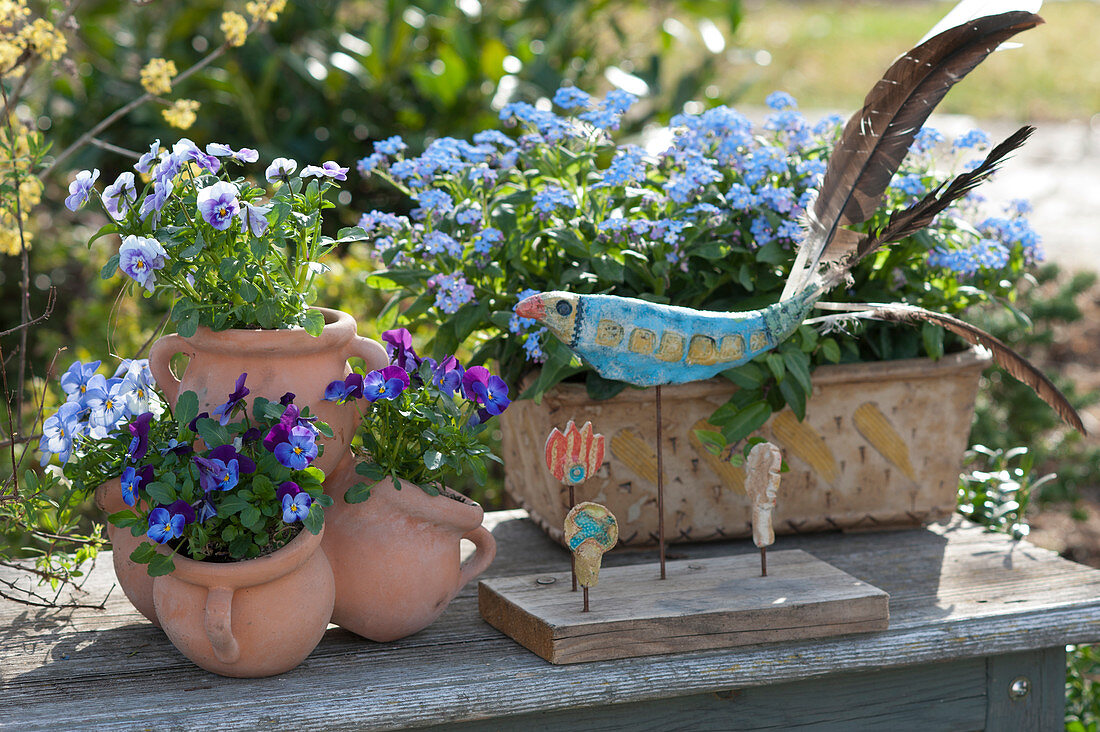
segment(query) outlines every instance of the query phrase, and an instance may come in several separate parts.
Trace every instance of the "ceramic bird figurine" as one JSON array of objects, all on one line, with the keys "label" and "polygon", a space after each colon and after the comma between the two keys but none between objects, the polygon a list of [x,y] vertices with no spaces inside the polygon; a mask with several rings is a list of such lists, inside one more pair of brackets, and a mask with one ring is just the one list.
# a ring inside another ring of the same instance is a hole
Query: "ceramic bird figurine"
[{"label": "ceramic bird figurine", "polygon": [[[778,304],[750,312],[713,312],[663,305],[626,297],[550,292],[529,296],[516,306],[518,316],[536,319],[605,378],[647,387],[706,379],[776,347],[795,331],[826,292],[844,281],[853,266],[886,245],[924,229],[943,210],[988,178],[1005,158],[1024,143],[1034,128],[1024,127],[992,150],[980,166],[937,188],[909,208],[893,213],[884,228],[861,235],[846,228],[867,221],[875,212],[890,181],[926,119],[950,88],[1007,39],[1042,22],[1034,13],[1016,10],[969,20],[941,32],[902,55],[868,93],[862,109],[850,118],[830,157],[818,196],[806,214],[806,233]],[[907,305],[859,305],[844,316],[906,322],[930,321],[992,351],[994,360],[1016,378],[1030,386],[1072,426],[1084,432],[1079,414],[1042,372],[993,336],[956,318]]]},{"label": "ceramic bird figurine", "polygon": [[618,526],[614,515],[603,505],[591,502],[583,502],[573,507],[565,519],[565,536],[567,544],[574,555],[576,576],[584,591],[583,611],[587,612],[589,608],[588,589],[597,585],[603,554],[615,546],[618,540]]},{"label": "ceramic bird figurine", "polygon": [[756,445],[750,450],[746,463],[746,492],[753,504],[752,526],[754,543],[761,551],[761,576],[767,576],[766,547],[774,543],[775,538],[772,522],[772,512],[776,504],[782,461],[782,455],[778,447],[769,442],[763,442]]}]

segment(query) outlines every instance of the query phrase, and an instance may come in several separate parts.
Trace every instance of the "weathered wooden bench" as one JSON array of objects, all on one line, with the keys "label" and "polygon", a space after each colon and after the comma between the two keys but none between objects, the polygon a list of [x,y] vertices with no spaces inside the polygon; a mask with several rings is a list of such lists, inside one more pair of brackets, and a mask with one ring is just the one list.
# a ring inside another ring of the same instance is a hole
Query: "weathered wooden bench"
[{"label": "weathered wooden bench", "polygon": [[[1062,728],[1065,643],[1100,642],[1100,573],[958,520],[945,527],[887,533],[780,537],[775,548],[800,548],[890,593],[890,629],[884,632],[565,666],[552,666],[489,627],[478,616],[476,586],[467,587],[435,625],[400,642],[377,644],[333,627],[303,665],[283,676],[253,680],[224,679],[195,668],[115,590],[102,610],[45,610],[0,600],[0,728],[16,730],[249,729],[391,729],[437,725],[449,729],[601,730],[606,729],[851,729],[1054,730]],[[517,511],[487,515],[500,548],[490,576],[560,570],[568,558]],[[756,551],[749,541],[671,548],[672,555],[698,557]],[[114,584],[109,557],[101,557],[85,588],[94,601]],[[652,561],[654,552],[617,552],[605,557],[605,566]]]}]

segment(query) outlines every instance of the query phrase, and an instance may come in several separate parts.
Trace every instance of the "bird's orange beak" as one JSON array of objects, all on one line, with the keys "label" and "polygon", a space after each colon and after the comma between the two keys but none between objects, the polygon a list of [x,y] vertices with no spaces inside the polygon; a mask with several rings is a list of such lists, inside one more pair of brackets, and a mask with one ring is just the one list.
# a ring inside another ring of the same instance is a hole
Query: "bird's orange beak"
[{"label": "bird's orange beak", "polygon": [[535,294],[523,300],[516,306],[515,311],[520,317],[529,318],[537,320],[541,320],[545,314],[545,307],[540,294]]}]

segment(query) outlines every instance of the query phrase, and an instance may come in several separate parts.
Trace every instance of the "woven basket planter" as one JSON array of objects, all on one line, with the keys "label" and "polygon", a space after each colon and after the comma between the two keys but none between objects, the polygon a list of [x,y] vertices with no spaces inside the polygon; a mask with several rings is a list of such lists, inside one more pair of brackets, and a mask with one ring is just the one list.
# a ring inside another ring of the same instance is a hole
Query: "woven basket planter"
[{"label": "woven basket planter", "polygon": [[[773,416],[757,434],[780,446],[791,471],[783,474],[774,520],[776,533],[915,527],[946,517],[954,511],[959,472],[968,437],[980,373],[991,360],[980,351],[967,351],[938,360],[918,359],[822,367],[813,372],[814,391],[802,423],[787,409]],[[607,401],[590,401],[583,385],[560,384],[537,404],[529,400],[517,401],[501,416],[506,490],[553,539],[561,542],[569,492],[551,476],[544,463],[543,442],[552,427],[588,421],[608,439],[604,463],[596,475],[577,488],[576,500],[603,503],[618,517],[622,544],[643,545],[657,542],[655,426],[654,391],[630,389]],[[743,489],[743,470],[710,454],[693,433],[707,427],[706,418],[729,397],[735,387],[723,379],[662,388],[664,448],[666,535],[670,542],[694,542],[751,536],[751,505]]]}]

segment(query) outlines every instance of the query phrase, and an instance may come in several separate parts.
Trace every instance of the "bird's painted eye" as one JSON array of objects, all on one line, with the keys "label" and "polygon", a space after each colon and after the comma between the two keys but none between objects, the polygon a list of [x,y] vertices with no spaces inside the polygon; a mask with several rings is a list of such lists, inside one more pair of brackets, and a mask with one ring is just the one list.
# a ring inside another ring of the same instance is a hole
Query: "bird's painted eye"
[{"label": "bird's painted eye", "polygon": [[573,309],[572,305],[568,302],[563,300],[559,300],[556,305],[555,308],[558,314],[563,317],[570,315]]}]

